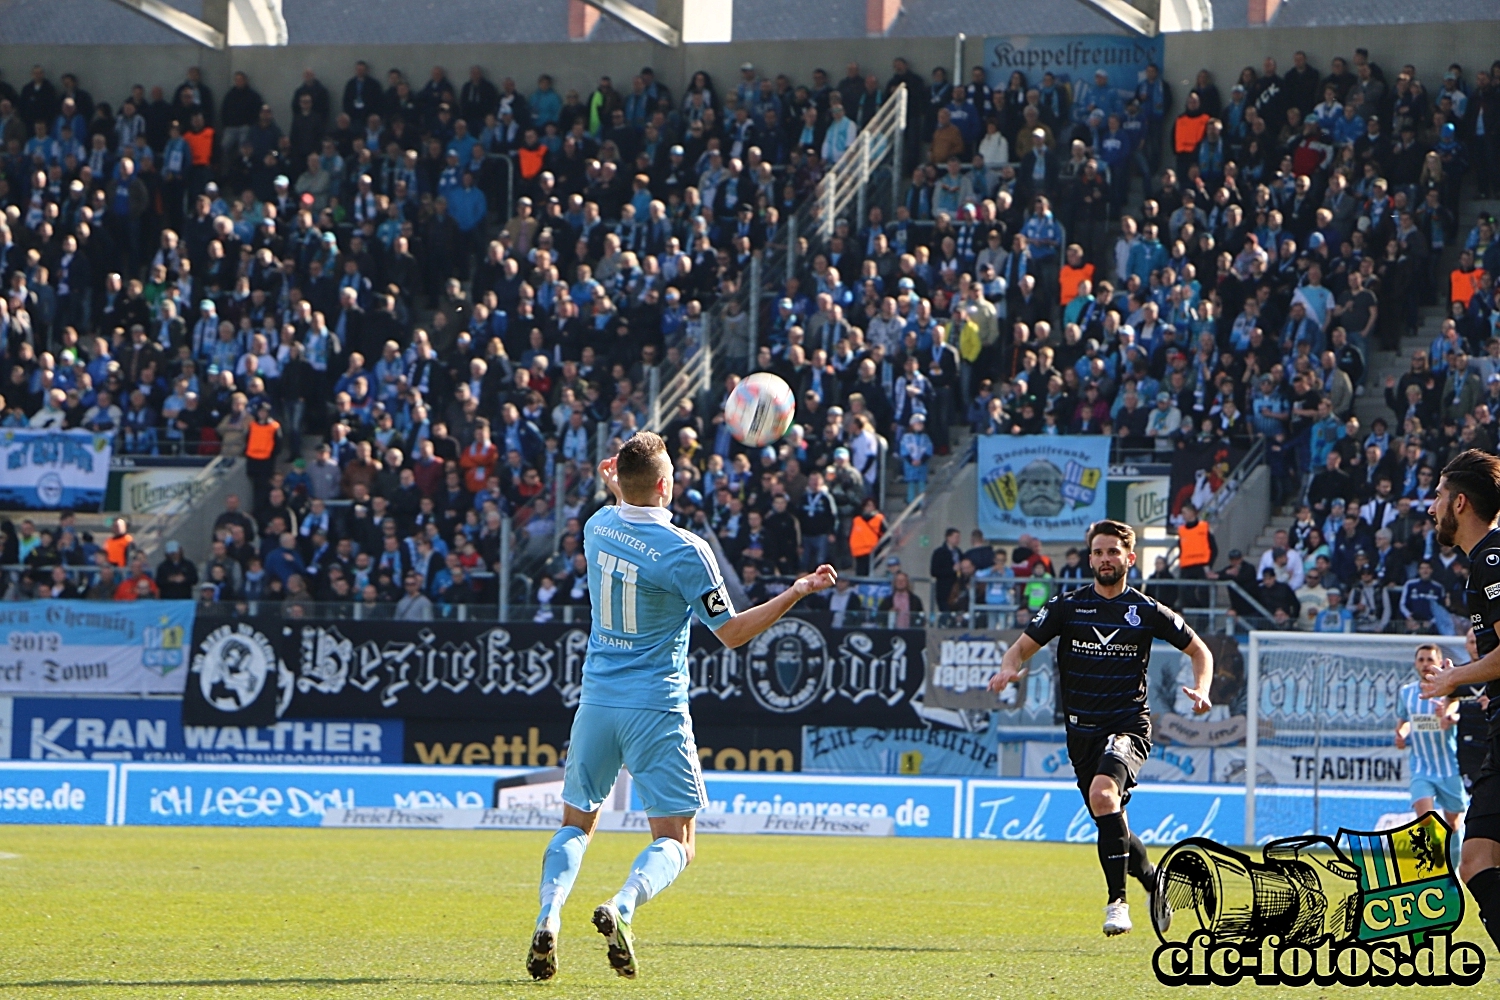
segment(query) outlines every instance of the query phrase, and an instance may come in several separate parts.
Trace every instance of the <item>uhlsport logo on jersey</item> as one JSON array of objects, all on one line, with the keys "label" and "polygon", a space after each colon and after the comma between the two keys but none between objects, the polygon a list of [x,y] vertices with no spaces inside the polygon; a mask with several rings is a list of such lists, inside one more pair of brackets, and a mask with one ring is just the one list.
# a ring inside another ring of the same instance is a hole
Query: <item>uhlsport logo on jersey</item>
[{"label": "uhlsport logo on jersey", "polygon": [[1260,861],[1207,839],[1193,838],[1177,843],[1159,863],[1155,893],[1172,904],[1171,926],[1163,930],[1158,913],[1153,915],[1160,944],[1153,956],[1154,973],[1163,985],[1235,985],[1248,978],[1261,985],[1429,986],[1474,985],[1484,977],[1485,955],[1476,944],[1451,940],[1464,915],[1464,895],[1449,863],[1450,828],[1431,812],[1398,829],[1368,833],[1340,830],[1337,844],[1325,837],[1306,836],[1267,843]]},{"label": "uhlsport logo on jersey", "polygon": [[823,694],[828,681],[829,655],[823,633],[808,623],[795,619],[783,619],[755,638],[748,646],[747,669],[750,691],[757,702],[769,711],[780,713],[794,713],[808,706]]}]

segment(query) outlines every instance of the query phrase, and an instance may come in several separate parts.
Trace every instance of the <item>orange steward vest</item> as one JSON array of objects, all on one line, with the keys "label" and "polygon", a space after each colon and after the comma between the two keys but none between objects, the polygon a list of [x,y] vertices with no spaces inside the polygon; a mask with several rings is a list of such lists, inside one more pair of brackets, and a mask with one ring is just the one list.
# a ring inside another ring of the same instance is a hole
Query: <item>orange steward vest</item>
[{"label": "orange steward vest", "polygon": [[248,436],[245,452],[246,457],[252,459],[263,460],[271,458],[275,452],[276,436],[280,424],[274,420],[265,424],[252,421],[248,427]]},{"label": "orange steward vest", "polygon": [[1191,527],[1181,525],[1178,530],[1179,552],[1179,565],[1184,568],[1208,565],[1211,561],[1211,547],[1209,541],[1210,530],[1206,521],[1200,520]]},{"label": "orange steward vest", "polygon": [[1177,154],[1193,153],[1205,135],[1210,116],[1201,113],[1195,117],[1183,113],[1177,120],[1174,127],[1174,147]]},{"label": "orange steward vest", "polygon": [[876,546],[881,536],[884,523],[883,515],[878,512],[867,521],[863,516],[856,516],[853,520],[849,540],[850,554],[855,557],[869,555]]}]

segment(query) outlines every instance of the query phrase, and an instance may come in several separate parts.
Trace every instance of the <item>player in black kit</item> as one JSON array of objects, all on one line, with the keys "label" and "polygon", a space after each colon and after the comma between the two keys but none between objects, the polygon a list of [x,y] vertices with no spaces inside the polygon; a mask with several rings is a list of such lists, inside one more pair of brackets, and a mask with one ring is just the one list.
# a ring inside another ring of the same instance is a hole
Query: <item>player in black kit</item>
[{"label": "player in black kit", "polygon": [[1147,672],[1152,639],[1162,639],[1188,654],[1192,662],[1194,687],[1182,689],[1192,699],[1195,712],[1207,713],[1213,664],[1211,651],[1177,613],[1124,583],[1136,559],[1134,530],[1122,523],[1106,519],[1091,525],[1086,536],[1094,585],[1055,596],[1036,615],[1025,632],[1007,650],[989,689],[997,693],[1027,673],[1022,664],[1057,637],[1056,661],[1067,733],[1067,748],[1079,785],[1098,830],[1098,853],[1109,893],[1103,932],[1111,937],[1132,930],[1126,894],[1127,873],[1145,885],[1157,925],[1164,931],[1172,918],[1165,896],[1153,897],[1155,873],[1141,841],[1129,831],[1124,808],[1152,743],[1147,691]]},{"label": "player in black kit", "polygon": [[1470,569],[1465,597],[1478,655],[1472,662],[1455,667],[1449,659],[1421,684],[1423,698],[1447,697],[1466,684],[1486,684],[1489,750],[1473,787],[1465,823],[1459,874],[1479,906],[1480,918],[1492,939],[1500,946],[1500,637],[1495,630],[1500,618],[1500,530],[1495,526],[1500,512],[1500,458],[1473,448],[1455,457],[1443,470],[1430,512],[1436,523],[1439,544],[1460,546],[1468,555]]}]

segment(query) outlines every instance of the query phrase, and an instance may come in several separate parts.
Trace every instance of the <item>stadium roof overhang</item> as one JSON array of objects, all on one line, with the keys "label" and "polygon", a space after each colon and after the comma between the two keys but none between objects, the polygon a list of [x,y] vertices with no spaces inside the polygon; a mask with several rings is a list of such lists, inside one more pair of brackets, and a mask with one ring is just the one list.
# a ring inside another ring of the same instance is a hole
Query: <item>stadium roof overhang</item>
[{"label": "stadium roof overhang", "polygon": [[231,46],[284,46],[288,44],[288,33],[280,0],[230,0],[218,5],[205,4],[205,12],[217,8],[221,13],[223,23],[216,25],[192,16],[160,0],[112,0],[205,47],[221,51]]},{"label": "stadium roof overhang", "polygon": [[682,41],[682,35],[679,29],[625,0],[583,0],[584,3],[612,16],[659,44],[672,48],[679,47]]},{"label": "stadium roof overhang", "polygon": [[1145,36],[1155,36],[1159,31],[1160,0],[1079,0],[1085,4],[1102,13],[1129,30]]}]

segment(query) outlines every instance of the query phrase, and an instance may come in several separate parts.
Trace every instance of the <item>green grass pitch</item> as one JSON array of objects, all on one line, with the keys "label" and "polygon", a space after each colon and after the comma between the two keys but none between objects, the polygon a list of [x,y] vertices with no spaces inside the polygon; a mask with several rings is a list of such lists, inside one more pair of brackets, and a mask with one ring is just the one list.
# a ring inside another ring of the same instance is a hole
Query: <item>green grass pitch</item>
[{"label": "green grass pitch", "polygon": [[[125,998],[291,997],[510,998],[635,996],[658,998],[926,998],[1202,996],[1211,988],[1167,989],[1156,984],[1148,966],[1155,939],[1146,922],[1144,898],[1132,882],[1136,933],[1120,939],[1101,936],[1103,885],[1093,847],[941,840],[710,836],[700,839],[698,860],[668,892],[639,911],[636,922],[641,978],[621,981],[606,966],[602,941],[588,922],[593,906],[615,892],[645,838],[621,834],[597,836],[565,914],[558,979],[533,985],[521,966],[534,916],[543,834],[486,832],[0,827],[0,998]],[[1239,995],[1316,997],[1349,992],[1338,987],[1273,990],[1244,983]],[[1483,943],[1496,977],[1500,967],[1471,907],[1461,938]]]}]

